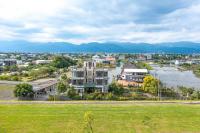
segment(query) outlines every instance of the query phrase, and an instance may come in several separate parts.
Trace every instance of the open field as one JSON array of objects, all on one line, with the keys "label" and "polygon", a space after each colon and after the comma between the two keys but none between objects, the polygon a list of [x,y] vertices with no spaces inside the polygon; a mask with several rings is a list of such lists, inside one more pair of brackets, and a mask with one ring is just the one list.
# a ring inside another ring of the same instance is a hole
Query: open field
[{"label": "open field", "polygon": [[55,133],[80,133],[84,132],[84,122],[83,117],[85,112],[90,111],[94,114],[94,122],[93,126],[94,130],[94,133],[156,133],[162,132],[163,133],[200,133],[200,127],[199,125],[200,121],[200,104],[181,104],[175,103],[171,104],[151,103],[143,102],[145,103],[134,103],[122,104],[122,102],[113,102],[113,104],[102,104],[91,104],[93,103],[85,104],[78,103],[73,104],[67,103],[69,104],[60,103],[56,104],[34,103],[36,102],[30,103],[22,104],[16,102],[12,102],[16,104],[7,104],[0,102],[0,132],[25,133],[29,132],[34,133],[46,132]]},{"label": "open field", "polygon": [[0,85],[0,100],[15,100],[16,98],[14,96],[13,91],[15,87],[14,85],[9,85],[5,84],[7,85],[1,84]]}]

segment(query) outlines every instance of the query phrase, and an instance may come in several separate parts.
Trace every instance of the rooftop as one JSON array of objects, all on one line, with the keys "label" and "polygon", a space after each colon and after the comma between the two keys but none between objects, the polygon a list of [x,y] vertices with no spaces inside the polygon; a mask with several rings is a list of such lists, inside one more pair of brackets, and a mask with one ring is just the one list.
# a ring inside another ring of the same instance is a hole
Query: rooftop
[{"label": "rooftop", "polygon": [[148,73],[148,70],[146,69],[124,69],[124,72],[135,72]]}]

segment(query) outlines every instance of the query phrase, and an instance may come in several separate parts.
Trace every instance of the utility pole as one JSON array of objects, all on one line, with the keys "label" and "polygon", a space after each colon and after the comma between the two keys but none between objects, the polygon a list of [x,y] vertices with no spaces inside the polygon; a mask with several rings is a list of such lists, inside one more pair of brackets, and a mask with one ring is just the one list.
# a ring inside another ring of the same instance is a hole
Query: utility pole
[{"label": "utility pole", "polygon": [[159,79],[158,77],[158,82],[157,86],[158,92],[158,99],[160,102],[160,88],[158,87],[160,87],[159,83]]},{"label": "utility pole", "polygon": [[158,81],[157,86],[157,94],[158,100],[160,100],[160,96],[161,94],[160,90],[159,86],[160,88],[159,81],[159,77],[158,77],[155,69],[155,77]]}]

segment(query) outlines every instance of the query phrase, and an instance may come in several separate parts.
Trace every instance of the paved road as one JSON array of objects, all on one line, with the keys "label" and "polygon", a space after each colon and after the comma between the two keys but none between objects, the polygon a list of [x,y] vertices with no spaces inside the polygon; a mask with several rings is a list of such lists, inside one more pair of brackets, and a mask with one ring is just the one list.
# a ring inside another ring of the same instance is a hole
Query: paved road
[{"label": "paved road", "polygon": [[116,104],[122,105],[126,105],[143,104],[149,105],[162,104],[196,104],[200,105],[200,101],[0,101],[0,104],[77,104],[94,105],[99,105],[103,104],[112,105],[118,105]]},{"label": "paved road", "polygon": [[0,84],[12,85],[16,85],[21,83],[23,82],[17,81],[6,81],[0,80]]}]

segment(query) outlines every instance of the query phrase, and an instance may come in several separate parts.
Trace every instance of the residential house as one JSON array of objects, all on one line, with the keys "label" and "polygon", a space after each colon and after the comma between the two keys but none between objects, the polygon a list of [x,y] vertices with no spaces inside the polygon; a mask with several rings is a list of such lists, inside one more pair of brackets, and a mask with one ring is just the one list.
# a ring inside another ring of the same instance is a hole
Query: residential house
[{"label": "residential house", "polygon": [[135,66],[132,64],[127,64],[123,66],[121,74],[119,77],[118,82],[119,84],[123,84],[122,85],[127,87],[128,86],[142,86],[143,82],[143,80],[146,74],[148,74],[148,70],[146,69],[139,69]]}]

